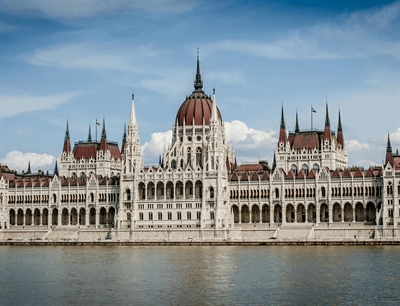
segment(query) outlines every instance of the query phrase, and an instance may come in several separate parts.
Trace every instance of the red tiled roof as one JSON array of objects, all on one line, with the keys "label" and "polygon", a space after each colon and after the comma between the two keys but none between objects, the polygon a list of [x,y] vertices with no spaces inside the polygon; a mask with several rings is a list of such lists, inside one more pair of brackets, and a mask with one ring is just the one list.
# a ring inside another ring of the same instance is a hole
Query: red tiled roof
[{"label": "red tiled roof", "polygon": [[239,171],[259,171],[263,170],[263,166],[260,164],[242,164],[236,169]]},{"label": "red tiled roof", "polygon": [[[96,159],[97,151],[100,150],[100,149],[96,143],[89,143],[81,142],[76,144],[73,151],[75,159],[92,159],[90,158]],[[117,160],[117,159],[121,160],[121,153],[119,149],[117,144],[112,143],[108,143],[107,148],[110,152],[111,157]]]}]

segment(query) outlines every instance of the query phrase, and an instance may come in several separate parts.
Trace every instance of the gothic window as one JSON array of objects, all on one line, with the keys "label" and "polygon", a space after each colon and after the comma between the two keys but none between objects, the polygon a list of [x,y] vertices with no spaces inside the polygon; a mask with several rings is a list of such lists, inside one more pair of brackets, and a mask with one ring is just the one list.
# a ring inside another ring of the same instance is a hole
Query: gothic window
[{"label": "gothic window", "polygon": [[131,200],[131,193],[130,189],[127,189],[126,192],[126,200],[129,201]]},{"label": "gothic window", "polygon": [[180,220],[182,219],[181,214],[181,212],[177,212],[177,219]]},{"label": "gothic window", "polygon": [[158,220],[162,220],[162,212],[158,212]]},{"label": "gothic window", "polygon": [[143,220],[143,214],[141,211],[139,214],[139,220]]},{"label": "gothic window", "polygon": [[210,198],[213,199],[214,197],[214,188],[212,187],[211,186],[209,190],[210,194]]},{"label": "gothic window", "polygon": [[190,146],[187,150],[187,165],[191,166],[191,149]]},{"label": "gothic window", "polygon": [[279,198],[279,189],[277,188],[275,188],[275,198]]},{"label": "gothic window", "polygon": [[201,218],[201,212],[197,212],[197,219],[200,220]]},{"label": "gothic window", "polygon": [[153,213],[151,212],[149,212],[149,220],[152,221],[153,219]]},{"label": "gothic window", "polygon": [[187,219],[190,220],[191,220],[191,212],[187,212]]},{"label": "gothic window", "polygon": [[391,182],[389,182],[387,186],[387,194],[389,195],[393,194],[393,190]]},{"label": "gothic window", "polygon": [[211,211],[210,214],[210,219],[213,220],[215,219],[215,215],[213,211]]},{"label": "gothic window", "polygon": [[291,169],[295,174],[296,176],[298,173],[298,169],[297,165],[293,164],[291,167]]},{"label": "gothic window", "polygon": [[316,170],[314,171],[319,172],[320,167],[319,166],[318,164],[314,164],[313,166],[313,170]]},{"label": "gothic window", "polygon": [[172,213],[170,212],[168,212],[167,216],[168,214],[168,220],[172,220]]},{"label": "gothic window", "polygon": [[307,164],[303,164],[302,169],[305,173],[307,176],[309,172],[309,168]]},{"label": "gothic window", "polygon": [[199,146],[196,150],[196,165],[201,167],[203,166],[202,161],[202,150]]}]

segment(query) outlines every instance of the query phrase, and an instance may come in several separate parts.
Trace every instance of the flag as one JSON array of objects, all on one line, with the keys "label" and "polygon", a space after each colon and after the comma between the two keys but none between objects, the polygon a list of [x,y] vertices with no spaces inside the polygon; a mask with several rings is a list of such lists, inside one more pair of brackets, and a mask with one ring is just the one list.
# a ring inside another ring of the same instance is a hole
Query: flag
[{"label": "flag", "polygon": [[96,118],[96,124],[100,126],[100,124],[97,120]]},{"label": "flag", "polygon": [[311,105],[311,111],[315,113],[316,113],[316,111]]}]

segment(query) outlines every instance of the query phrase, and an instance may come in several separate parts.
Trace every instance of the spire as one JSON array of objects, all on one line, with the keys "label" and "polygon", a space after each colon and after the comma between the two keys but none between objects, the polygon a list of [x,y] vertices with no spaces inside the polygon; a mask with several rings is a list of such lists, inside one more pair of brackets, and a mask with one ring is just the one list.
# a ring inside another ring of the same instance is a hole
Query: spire
[{"label": "spire", "polygon": [[387,147],[386,152],[388,153],[392,153],[392,149],[391,145],[390,136],[388,132]]},{"label": "spire", "polygon": [[328,109],[328,105],[326,102],[326,113],[325,126],[330,126],[330,123]]},{"label": "spire", "polygon": [[341,145],[342,149],[344,146],[344,140],[342,128],[341,119],[340,111],[339,109],[338,120],[337,137],[337,141],[338,145]]},{"label": "spire", "polygon": [[67,121],[66,130],[64,142],[63,148],[63,152],[69,153],[71,152],[70,137],[69,130],[68,119]]},{"label": "spire", "polygon": [[134,104],[134,95],[132,92],[132,103],[131,107],[130,120],[129,125],[134,126],[136,125],[136,116]]},{"label": "spire", "polygon": [[70,140],[69,127],[68,121],[67,119],[66,131],[65,136],[65,140]]},{"label": "spire", "polygon": [[300,130],[299,128],[298,117],[298,113],[296,109],[296,118],[295,131],[297,134]]},{"label": "spire", "polygon": [[215,88],[213,88],[213,100],[211,112],[211,118],[210,123],[216,124],[214,123],[216,123],[218,118],[217,111],[216,101]]},{"label": "spire", "polygon": [[89,124],[89,130],[87,142],[92,142],[91,130],[91,126]]},{"label": "spire", "polygon": [[102,133],[101,137],[104,138],[106,138],[106,132],[105,123],[105,119],[103,116],[103,122]]},{"label": "spire", "polygon": [[385,165],[389,164],[388,163],[393,167],[394,167],[394,160],[392,152],[391,142],[390,141],[390,136],[388,132],[387,146],[386,151],[386,158]]},{"label": "spire", "polygon": [[30,160],[28,163],[28,169],[26,173],[29,174],[31,174],[31,169]]},{"label": "spire", "polygon": [[125,146],[127,139],[126,141],[127,136],[126,129],[126,125],[124,122],[124,129],[122,143],[121,151],[122,155],[124,152]]},{"label": "spire", "polygon": [[328,105],[326,102],[326,117],[325,121],[324,136],[324,140],[326,140],[330,141],[331,137],[330,123],[328,109]]},{"label": "spire", "polygon": [[276,167],[276,156],[274,152],[273,161],[272,169],[275,169]]},{"label": "spire", "polygon": [[196,92],[201,92],[203,87],[203,83],[201,77],[200,71],[199,56],[199,51],[197,48],[197,70],[195,79],[194,83],[194,87]]},{"label": "spire", "polygon": [[283,106],[282,104],[281,115],[281,119],[280,128],[283,129],[281,128],[285,129],[285,125],[284,114]]},{"label": "spire", "polygon": [[58,175],[56,176],[60,175],[59,174],[57,161],[56,159],[54,171],[54,176]]},{"label": "spire", "polygon": [[286,142],[286,130],[284,116],[283,106],[282,104],[281,116],[280,131],[279,138],[279,142]]},{"label": "spire", "polygon": [[338,132],[342,132],[342,128],[341,119],[340,109],[339,108],[338,121]]}]

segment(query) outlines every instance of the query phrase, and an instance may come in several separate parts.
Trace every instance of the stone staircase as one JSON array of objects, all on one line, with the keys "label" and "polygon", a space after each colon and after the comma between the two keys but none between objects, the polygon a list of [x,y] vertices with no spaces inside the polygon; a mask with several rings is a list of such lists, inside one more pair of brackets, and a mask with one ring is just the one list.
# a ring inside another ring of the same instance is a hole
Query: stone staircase
[{"label": "stone staircase", "polygon": [[42,238],[51,241],[68,241],[73,239],[76,234],[78,227],[73,227],[59,226],[53,230],[51,230]]}]

